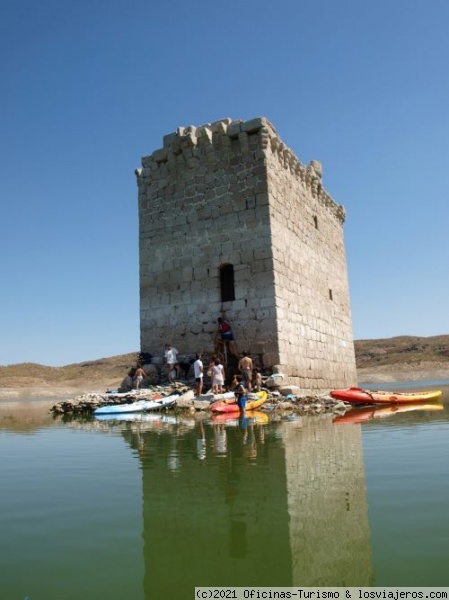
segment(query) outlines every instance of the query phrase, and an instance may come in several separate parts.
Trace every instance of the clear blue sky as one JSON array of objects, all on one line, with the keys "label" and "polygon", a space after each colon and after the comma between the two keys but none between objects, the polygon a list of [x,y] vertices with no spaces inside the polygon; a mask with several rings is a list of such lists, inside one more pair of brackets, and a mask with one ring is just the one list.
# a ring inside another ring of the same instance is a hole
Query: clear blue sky
[{"label": "clear blue sky", "polygon": [[338,0],[229,0],[225,2],[170,0],[159,2],[148,0],[2,0],[0,11],[1,86],[0,135],[0,365],[27,361],[59,365],[139,350],[137,192],[134,172],[142,157],[162,146],[162,137],[182,125],[197,125],[226,117],[246,119],[265,115],[302,162],[322,161],[324,187],[348,211],[345,229],[354,334],[355,339],[449,333],[449,147],[448,0]]}]

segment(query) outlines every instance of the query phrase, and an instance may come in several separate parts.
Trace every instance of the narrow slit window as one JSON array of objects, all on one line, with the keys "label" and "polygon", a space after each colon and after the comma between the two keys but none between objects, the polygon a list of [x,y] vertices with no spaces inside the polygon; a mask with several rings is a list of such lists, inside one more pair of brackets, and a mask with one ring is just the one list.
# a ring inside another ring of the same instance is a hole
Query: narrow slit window
[{"label": "narrow slit window", "polygon": [[318,229],[318,220],[317,216],[313,216],[313,218],[314,224],[316,229]]},{"label": "narrow slit window", "polygon": [[333,300],[333,296],[332,289],[329,289],[329,299],[332,300]]},{"label": "narrow slit window", "polygon": [[232,264],[225,264],[220,269],[220,280],[221,302],[234,301],[235,299],[235,291],[234,272],[234,268]]}]

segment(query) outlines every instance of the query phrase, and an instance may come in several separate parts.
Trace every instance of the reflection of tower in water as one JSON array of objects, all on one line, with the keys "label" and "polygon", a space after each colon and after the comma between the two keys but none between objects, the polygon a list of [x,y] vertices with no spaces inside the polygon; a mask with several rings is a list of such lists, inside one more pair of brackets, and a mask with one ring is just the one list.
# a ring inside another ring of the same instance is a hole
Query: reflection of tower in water
[{"label": "reflection of tower in water", "polygon": [[371,586],[373,577],[372,573],[361,433],[361,428],[357,426],[336,427],[327,416],[308,418],[302,418],[287,425],[283,430],[285,445],[288,499],[288,509],[290,521],[290,540],[292,552],[292,575],[294,583],[306,586]]},{"label": "reflection of tower in water", "polygon": [[[218,430],[206,425],[203,432],[198,429],[185,430],[184,434],[147,432],[147,451],[142,455],[145,585],[145,598],[175,596],[179,598],[190,597],[195,586],[213,586],[370,585],[371,573],[369,539],[360,432],[360,427],[334,427],[329,418],[313,418],[248,428],[226,427],[226,453],[216,452]],[[173,455],[174,439],[178,456],[182,458],[179,469],[174,471],[167,468]],[[198,440],[203,442],[205,453],[198,457]]]}]

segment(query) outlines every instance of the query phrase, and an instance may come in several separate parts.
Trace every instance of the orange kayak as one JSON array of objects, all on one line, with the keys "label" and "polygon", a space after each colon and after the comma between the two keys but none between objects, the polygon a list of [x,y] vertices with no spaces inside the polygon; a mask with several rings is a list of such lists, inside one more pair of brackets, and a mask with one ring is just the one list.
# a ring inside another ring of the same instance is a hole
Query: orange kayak
[{"label": "orange kayak", "polygon": [[414,392],[378,391],[365,390],[357,387],[351,387],[351,388],[332,390],[330,394],[332,398],[344,401],[353,404],[394,404],[401,403],[424,402],[434,401],[440,399],[443,392],[439,390]]}]

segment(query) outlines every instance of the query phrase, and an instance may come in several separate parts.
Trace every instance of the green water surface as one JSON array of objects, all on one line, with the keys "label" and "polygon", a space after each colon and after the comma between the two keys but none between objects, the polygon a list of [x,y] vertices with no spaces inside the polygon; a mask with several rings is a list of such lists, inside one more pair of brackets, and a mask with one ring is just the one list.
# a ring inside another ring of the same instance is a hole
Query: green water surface
[{"label": "green water surface", "polygon": [[192,599],[195,586],[449,586],[449,518],[447,508],[449,493],[449,410],[420,410],[370,418],[360,423],[335,423],[332,416],[302,417],[286,414],[220,423],[169,414],[146,421],[113,421],[44,419],[42,423],[4,417],[0,404],[0,596],[1,600],[106,599]]}]

